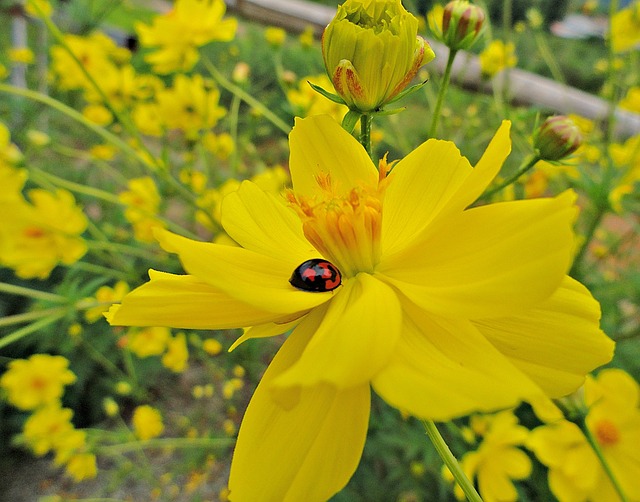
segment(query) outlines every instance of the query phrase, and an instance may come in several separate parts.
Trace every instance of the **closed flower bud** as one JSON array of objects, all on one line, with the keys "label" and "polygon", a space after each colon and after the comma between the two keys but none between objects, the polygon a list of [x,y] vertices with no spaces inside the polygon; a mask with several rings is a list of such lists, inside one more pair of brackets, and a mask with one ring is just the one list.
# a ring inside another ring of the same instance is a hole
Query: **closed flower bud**
[{"label": "closed flower bud", "polygon": [[452,50],[465,50],[471,47],[479,37],[484,23],[485,17],[484,11],[479,7],[463,0],[455,0],[445,5],[442,20],[442,41]]},{"label": "closed flower bud", "polygon": [[546,119],[540,127],[534,137],[534,147],[539,156],[542,160],[553,161],[561,160],[577,150],[582,145],[582,136],[579,128],[572,120],[564,116],[553,116]]},{"label": "closed flower bud", "polygon": [[421,66],[432,60],[435,56],[427,42],[417,35],[418,20],[403,8],[400,0],[346,0],[344,4],[340,5],[334,18],[324,31],[322,45],[325,66],[337,92],[350,109],[362,112],[378,110],[404,89],[416,75]]}]

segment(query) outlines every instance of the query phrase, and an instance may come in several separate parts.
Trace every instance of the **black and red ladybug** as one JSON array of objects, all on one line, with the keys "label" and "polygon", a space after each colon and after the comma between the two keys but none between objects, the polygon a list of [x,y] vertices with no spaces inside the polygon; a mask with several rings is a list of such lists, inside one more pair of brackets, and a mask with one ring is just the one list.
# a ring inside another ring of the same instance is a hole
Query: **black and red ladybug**
[{"label": "black and red ladybug", "polygon": [[295,269],[289,280],[290,284],[295,287],[302,290],[312,292],[326,292],[336,289],[341,283],[341,275],[337,267],[328,261],[320,258],[316,258],[305,261]]}]

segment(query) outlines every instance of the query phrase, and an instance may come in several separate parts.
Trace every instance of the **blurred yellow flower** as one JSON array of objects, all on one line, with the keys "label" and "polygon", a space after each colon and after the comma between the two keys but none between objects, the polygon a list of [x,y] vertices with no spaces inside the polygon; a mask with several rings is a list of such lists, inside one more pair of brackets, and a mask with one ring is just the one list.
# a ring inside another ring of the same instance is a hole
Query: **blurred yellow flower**
[{"label": "blurred yellow flower", "polygon": [[35,455],[40,456],[47,454],[51,450],[55,451],[60,444],[64,444],[66,436],[75,432],[75,430],[71,422],[73,414],[72,410],[66,408],[62,408],[56,403],[40,408],[25,421],[23,432],[23,436],[26,443],[33,451]]},{"label": "blurred yellow flower", "polygon": [[305,48],[311,48],[315,41],[315,30],[313,26],[309,25],[304,28],[304,29],[300,34],[298,38],[299,42]]},{"label": "blurred yellow flower", "polygon": [[167,343],[167,349],[161,360],[162,364],[168,369],[175,373],[181,373],[186,369],[189,356],[185,333],[179,333],[174,337],[169,339]]},{"label": "blurred yellow flower", "polygon": [[219,119],[226,114],[226,109],[218,105],[220,93],[213,83],[204,80],[202,76],[197,74],[190,77],[180,74],[175,77],[171,88],[163,89],[157,92],[158,115],[167,129],[176,129],[182,131],[187,139],[194,140],[202,133],[216,125]]},{"label": "blurred yellow flower", "polygon": [[51,48],[51,70],[55,76],[58,87],[63,90],[88,89],[94,89],[82,70],[83,67],[94,79],[99,81],[102,74],[108,72],[113,65],[112,57],[119,49],[111,39],[101,32],[95,32],[87,36],[83,36],[68,34],[64,34],[64,43],[81,63],[82,69],[64,47],[57,45]]},{"label": "blurred yellow flower", "polygon": [[25,6],[25,10],[29,15],[33,16],[38,17],[42,15],[46,17],[50,16],[53,10],[52,6],[48,0],[27,0]]},{"label": "blurred yellow flower", "polygon": [[631,87],[628,91],[625,97],[620,101],[619,106],[632,112],[640,114],[640,86],[636,87]]},{"label": "blurred yellow flower", "polygon": [[273,47],[281,47],[286,40],[287,33],[284,29],[276,27],[267,27],[265,30],[264,35],[267,42]]},{"label": "blurred yellow flower", "polygon": [[99,319],[103,318],[102,314],[108,310],[108,305],[121,300],[129,291],[129,287],[125,281],[118,281],[113,287],[107,286],[101,286],[96,292],[94,298],[100,305],[90,308],[85,311],[85,319],[90,323],[96,322]]},{"label": "blurred yellow flower", "polygon": [[220,354],[222,350],[222,345],[217,339],[210,338],[203,341],[202,347],[205,352],[210,355],[214,356]]},{"label": "blurred yellow flower", "polygon": [[305,117],[313,115],[327,114],[333,117],[336,121],[340,122],[348,110],[346,106],[334,102],[323,96],[314,90],[309,84],[314,84],[330,92],[334,92],[333,84],[326,74],[311,75],[301,78],[297,87],[287,91],[287,99],[292,107],[293,115],[301,117]]},{"label": "blurred yellow flower", "polygon": [[490,78],[506,68],[515,66],[517,62],[517,58],[515,55],[515,48],[514,44],[510,42],[506,44],[501,40],[494,40],[482,51],[479,57],[482,75],[487,78]]},{"label": "blurred yellow flower", "polygon": [[[507,410],[490,417],[482,417],[487,420],[486,429],[482,435],[484,436],[477,450],[467,453],[462,457],[461,466],[469,480],[477,479],[478,489],[484,501],[515,502],[518,498],[518,494],[512,480],[526,479],[531,473],[532,465],[529,458],[518,446],[523,445],[529,433],[528,429],[518,424],[518,420],[512,411]],[[465,495],[457,484],[454,493],[459,500],[465,500]]]},{"label": "blurred yellow flower", "polygon": [[54,193],[41,189],[33,189],[28,192],[30,203],[23,199],[15,200],[4,209],[13,216],[0,226],[0,263],[15,270],[18,277],[46,279],[58,263],[69,265],[80,259],[87,251],[86,244],[80,236],[87,227],[87,218],[76,204],[72,194],[60,188]]},{"label": "blurred yellow flower", "polygon": [[611,19],[611,31],[609,35],[610,42],[615,52],[624,52],[632,49],[640,43],[640,1],[636,0],[628,7],[617,12]]},{"label": "blurred yellow flower", "polygon": [[99,144],[92,146],[89,150],[89,154],[95,159],[106,161],[112,160],[118,152],[117,148],[110,144]]},{"label": "blurred yellow flower", "polygon": [[[589,377],[585,385],[585,403],[589,408],[586,420],[587,427],[597,442],[605,458],[629,500],[640,500],[640,485],[638,481],[640,464],[640,387],[630,375],[618,369],[606,369],[601,371],[596,378]],[[620,500],[596,455],[577,425],[566,420],[534,428],[527,441],[527,445],[541,462],[549,468],[548,479],[551,490],[560,502],[589,501],[616,501]]]},{"label": "blurred yellow flower", "polygon": [[202,143],[205,148],[219,159],[222,160],[226,160],[234,152],[235,148],[234,140],[230,134],[226,133],[216,134],[212,132],[207,132],[202,139]]},{"label": "blurred yellow flower", "polygon": [[141,358],[160,355],[164,353],[171,337],[170,329],[165,327],[146,327],[141,329],[135,328],[130,329],[127,335],[127,348],[136,355]]},{"label": "blurred yellow flower", "polygon": [[166,225],[157,217],[160,208],[161,198],[154,181],[150,176],[145,177],[130,179],[127,183],[129,190],[122,192],[118,195],[119,200],[126,206],[124,214],[125,218],[133,225],[135,238],[142,242],[154,242],[153,233],[154,228],[162,228]]},{"label": "blurred yellow flower", "polygon": [[212,41],[229,41],[234,38],[237,26],[237,20],[232,18],[223,19],[226,8],[224,0],[177,0],[170,11],[165,14],[156,16],[150,26],[140,23],[134,24],[140,40],[141,45],[154,50],[145,56],[145,60],[152,65],[154,71],[160,74],[190,70],[199,60],[198,48]]},{"label": "blurred yellow flower", "polygon": [[24,47],[13,47],[8,49],[7,54],[11,62],[15,63],[28,64],[32,64],[36,58],[30,48]]},{"label": "blurred yellow flower", "polygon": [[17,359],[9,362],[7,371],[0,378],[0,385],[7,393],[7,400],[13,405],[22,410],[32,410],[56,402],[61,398],[65,386],[75,382],[76,378],[75,374],[68,368],[69,362],[65,357],[45,354],[34,354],[28,359]]},{"label": "blurred yellow flower", "polygon": [[88,479],[96,478],[97,472],[96,455],[89,453],[76,453],[70,457],[66,464],[65,469],[66,474],[70,476],[75,482],[79,482]]},{"label": "blurred yellow flower", "polygon": [[132,423],[135,435],[142,440],[147,440],[160,436],[164,430],[164,427],[161,414],[158,410],[148,405],[142,405],[135,408],[132,419]]}]

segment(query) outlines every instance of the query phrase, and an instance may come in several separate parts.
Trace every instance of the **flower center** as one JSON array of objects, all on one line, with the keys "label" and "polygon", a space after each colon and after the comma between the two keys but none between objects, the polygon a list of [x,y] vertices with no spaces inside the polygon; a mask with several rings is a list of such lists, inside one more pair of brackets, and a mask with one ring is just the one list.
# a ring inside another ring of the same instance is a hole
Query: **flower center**
[{"label": "flower center", "polygon": [[597,440],[600,445],[604,446],[608,446],[616,444],[619,440],[619,430],[615,424],[608,420],[601,420],[595,425],[594,432]]},{"label": "flower center", "polygon": [[326,175],[317,179],[324,196],[319,200],[298,196],[292,192],[288,192],[288,200],[302,220],[304,234],[312,245],[328,260],[337,266],[343,276],[351,277],[360,272],[372,272],[380,259],[380,233],[383,190],[379,188],[355,187],[345,194],[336,194],[332,189],[330,177]]}]

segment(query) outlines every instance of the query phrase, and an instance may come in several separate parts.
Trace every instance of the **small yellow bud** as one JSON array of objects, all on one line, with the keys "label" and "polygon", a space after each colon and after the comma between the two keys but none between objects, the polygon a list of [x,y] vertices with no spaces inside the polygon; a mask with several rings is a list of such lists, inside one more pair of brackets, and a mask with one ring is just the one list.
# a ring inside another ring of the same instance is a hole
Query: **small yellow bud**
[{"label": "small yellow bud", "polygon": [[452,50],[465,50],[471,47],[479,38],[485,19],[484,11],[479,7],[463,0],[454,0],[444,7],[442,22],[442,41]]},{"label": "small yellow bud", "polygon": [[553,116],[546,119],[535,134],[534,139],[534,147],[541,159],[549,161],[557,161],[565,158],[578,149],[582,143],[582,136],[579,128],[572,120],[564,116]]},{"label": "small yellow bud", "polygon": [[324,31],[322,39],[322,47],[325,66],[337,92],[350,109],[361,112],[370,112],[381,108],[404,89],[416,75],[421,66],[432,60],[435,56],[427,42],[417,35],[418,21],[413,15],[406,11],[399,0],[346,0],[338,9],[336,15]]}]

